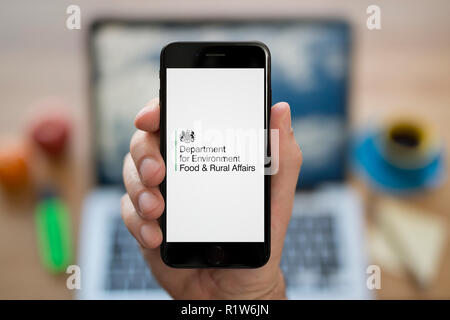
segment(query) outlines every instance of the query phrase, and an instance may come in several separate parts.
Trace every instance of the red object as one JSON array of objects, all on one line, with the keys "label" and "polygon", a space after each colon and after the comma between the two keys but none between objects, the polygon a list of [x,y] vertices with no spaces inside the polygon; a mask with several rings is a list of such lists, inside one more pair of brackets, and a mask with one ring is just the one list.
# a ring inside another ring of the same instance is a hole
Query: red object
[{"label": "red object", "polygon": [[70,126],[67,117],[57,114],[53,114],[38,119],[32,128],[31,133],[33,140],[47,153],[51,155],[57,155],[62,153],[65,148],[67,141],[69,137]]}]

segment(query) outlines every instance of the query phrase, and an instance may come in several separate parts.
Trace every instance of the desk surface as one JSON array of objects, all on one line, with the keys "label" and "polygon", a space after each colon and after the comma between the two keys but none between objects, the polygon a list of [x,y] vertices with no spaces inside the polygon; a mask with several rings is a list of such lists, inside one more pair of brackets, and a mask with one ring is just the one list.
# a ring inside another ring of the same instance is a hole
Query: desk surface
[{"label": "desk surface", "polygon": [[[370,31],[365,28],[365,10],[370,3],[362,1],[350,1],[339,5],[332,1],[326,1],[318,7],[313,0],[299,5],[288,1],[285,7],[269,2],[258,9],[262,15],[272,12],[276,15],[286,16],[288,12],[301,12],[307,15],[341,13],[352,21],[355,27],[355,56],[352,101],[352,124],[357,128],[395,114],[414,114],[431,122],[442,136],[446,149],[450,151],[450,22],[447,16],[450,6],[446,1],[435,1],[434,6],[420,1],[399,1],[392,5],[382,1],[382,31]],[[8,19],[8,25],[0,29],[0,89],[2,101],[0,109],[0,135],[22,134],[27,118],[32,111],[34,102],[43,97],[56,95],[69,102],[69,109],[74,118],[75,127],[68,161],[50,170],[53,183],[59,187],[73,214],[74,234],[77,234],[82,200],[92,185],[89,145],[87,90],[85,83],[87,69],[84,52],[84,33],[64,29],[65,5],[42,0],[38,6],[32,8],[23,1],[16,1],[1,10],[0,17],[24,14],[23,19]],[[39,264],[33,218],[33,193],[31,188],[21,196],[11,198],[0,192],[0,298],[71,298],[73,293],[65,288],[65,275],[53,276],[44,271]],[[450,298],[450,244],[447,243],[437,279],[428,291],[419,291],[406,276],[383,273],[381,290],[377,291],[378,298]],[[439,189],[413,198],[408,201],[439,216],[450,226],[450,184],[448,180]],[[86,21],[101,13],[134,12],[138,14],[143,10],[136,0],[112,9],[106,2],[79,1]],[[160,2],[142,6],[157,16],[165,12],[177,16],[198,14],[198,5],[174,8]],[[359,179],[353,179],[353,183],[366,200],[366,205],[370,207],[373,195]],[[241,9],[231,6],[226,8],[223,14],[245,13],[253,8],[253,2],[244,2]],[[206,2],[201,2],[206,13],[214,11],[214,7]],[[33,161],[40,162],[36,171],[46,170],[45,164],[37,157]]]}]

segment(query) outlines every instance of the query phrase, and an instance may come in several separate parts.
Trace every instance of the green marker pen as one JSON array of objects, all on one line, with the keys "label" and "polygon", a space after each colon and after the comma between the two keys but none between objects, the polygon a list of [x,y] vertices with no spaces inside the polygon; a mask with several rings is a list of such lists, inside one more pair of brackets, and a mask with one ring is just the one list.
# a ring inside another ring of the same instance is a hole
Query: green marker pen
[{"label": "green marker pen", "polygon": [[56,195],[52,190],[45,192],[38,201],[35,212],[35,219],[39,250],[41,261],[45,268],[54,273],[64,272],[72,260],[72,247],[70,221],[69,213],[65,204]]}]

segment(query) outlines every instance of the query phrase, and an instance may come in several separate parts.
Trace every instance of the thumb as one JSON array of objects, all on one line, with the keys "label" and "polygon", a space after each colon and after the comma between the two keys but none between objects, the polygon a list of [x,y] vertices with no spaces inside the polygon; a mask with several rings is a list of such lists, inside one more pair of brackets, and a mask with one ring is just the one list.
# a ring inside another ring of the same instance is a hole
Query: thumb
[{"label": "thumb", "polygon": [[[271,114],[270,125],[271,129],[278,129],[278,155],[275,151],[272,155],[274,163],[278,163],[278,170],[271,178],[271,228],[272,254],[274,258],[281,258],[281,254],[287,227],[291,216],[296,186],[302,161],[302,153],[295,139],[291,125],[291,120],[290,107],[286,102],[281,102],[274,105],[271,110]],[[272,143],[272,151],[274,144],[277,142]]]}]

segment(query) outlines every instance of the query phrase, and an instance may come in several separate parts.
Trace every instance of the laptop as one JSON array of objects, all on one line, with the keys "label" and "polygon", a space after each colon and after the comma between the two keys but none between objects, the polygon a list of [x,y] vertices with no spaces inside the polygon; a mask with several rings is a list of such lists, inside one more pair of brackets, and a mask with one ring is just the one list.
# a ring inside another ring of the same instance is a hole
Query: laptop
[{"label": "laptop", "polygon": [[97,185],[84,201],[80,235],[79,262],[82,272],[82,282],[77,299],[170,299],[151,274],[140,253],[136,242],[124,225],[120,213],[120,198],[124,191],[121,174],[123,157],[128,152],[130,139],[134,131],[133,122],[135,115],[148,100],[158,95],[159,83],[158,75],[160,50],[167,43],[178,40],[213,41],[231,41],[258,40],[267,44],[272,54],[272,88],[273,102],[286,101],[291,105],[294,131],[303,151],[304,159],[291,219],[285,241],[281,265],[286,281],[288,298],[293,299],[369,299],[371,295],[366,286],[363,212],[359,197],[346,183],[348,112],[347,108],[351,43],[351,32],[347,22],[339,20],[265,20],[245,22],[232,20],[222,21],[145,21],[106,19],[93,24],[89,32],[89,40],[91,83],[91,99],[94,118],[93,124]]}]

